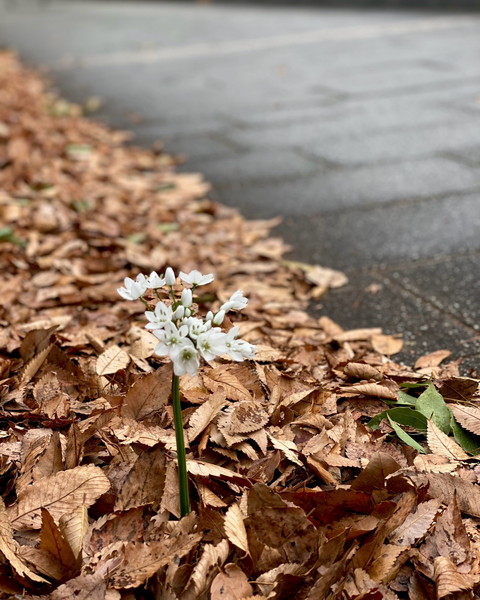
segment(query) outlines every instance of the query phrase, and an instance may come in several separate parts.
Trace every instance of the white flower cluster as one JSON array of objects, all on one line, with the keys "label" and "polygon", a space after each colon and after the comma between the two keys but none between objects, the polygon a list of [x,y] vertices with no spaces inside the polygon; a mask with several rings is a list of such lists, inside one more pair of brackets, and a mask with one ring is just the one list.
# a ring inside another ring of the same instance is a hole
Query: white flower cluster
[{"label": "white flower cluster", "polygon": [[[244,340],[238,339],[239,327],[233,327],[226,333],[220,327],[228,311],[244,309],[248,302],[241,290],[236,291],[220,308],[216,313],[209,311],[203,320],[195,314],[193,293],[197,287],[211,283],[214,279],[213,274],[203,275],[195,269],[189,273],[180,272],[179,277],[188,287],[184,287],[178,299],[174,287],[178,281],[173,269],[168,267],[163,277],[154,272],[147,276],[140,274],[133,280],[127,277],[124,281],[124,286],[117,290],[121,297],[127,300],[141,299],[149,309],[144,313],[149,323],[145,326],[160,340],[155,349],[155,353],[161,356],[169,355],[172,360],[175,375],[196,374],[202,357],[205,361],[212,361],[216,356],[227,355],[236,361],[253,358],[256,348]],[[154,290],[158,300],[156,306],[150,305],[143,297],[148,290]],[[159,291],[166,287],[163,300]],[[163,302],[169,298],[169,303]]]}]

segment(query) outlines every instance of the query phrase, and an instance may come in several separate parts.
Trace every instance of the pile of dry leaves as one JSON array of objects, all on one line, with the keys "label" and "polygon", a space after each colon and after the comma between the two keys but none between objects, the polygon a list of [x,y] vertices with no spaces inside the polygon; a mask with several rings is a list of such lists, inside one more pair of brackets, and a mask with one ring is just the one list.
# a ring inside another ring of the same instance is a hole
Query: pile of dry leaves
[{"label": "pile of dry leaves", "polygon": [[[284,262],[285,244],[268,234],[275,221],[245,221],[237,212],[208,200],[208,186],[200,176],[174,173],[174,160],[166,154],[126,146],[124,135],[82,118],[78,108],[47,94],[41,77],[19,65],[13,54],[0,54],[0,260],[2,275],[0,325],[0,483],[0,598],[208,600],[287,599],[388,599],[473,598],[480,581],[480,472],[473,451],[466,452],[429,419],[428,438],[416,437],[424,454],[399,441],[387,421],[374,431],[365,423],[397,401],[401,384],[434,381],[473,441],[480,432],[477,381],[459,377],[457,363],[440,366],[446,352],[421,358],[414,372],[389,360],[402,343],[378,330],[345,331],[326,317],[315,320],[304,311],[309,300],[342,283],[341,273]],[[251,300],[240,325],[242,337],[258,346],[256,361],[239,364],[223,360],[181,380],[194,512],[179,521],[172,410],[169,403],[171,366],[152,354],[155,341],[143,328],[143,305],[121,301],[116,291],[124,277],[154,269],[160,272],[167,264],[185,271],[196,269],[217,275],[202,298],[205,307],[217,306],[239,287]]]}]

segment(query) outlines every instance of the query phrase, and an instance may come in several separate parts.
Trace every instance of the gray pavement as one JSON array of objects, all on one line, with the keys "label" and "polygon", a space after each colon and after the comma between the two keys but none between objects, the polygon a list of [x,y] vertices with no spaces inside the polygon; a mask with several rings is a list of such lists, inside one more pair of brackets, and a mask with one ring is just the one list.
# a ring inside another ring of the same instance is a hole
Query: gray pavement
[{"label": "gray pavement", "polygon": [[[312,308],[315,314],[327,314],[346,327],[380,326],[390,333],[402,332],[408,342],[402,357],[408,361],[424,352],[447,347],[464,360],[465,369],[480,367],[480,15],[456,12],[257,6],[161,2],[26,2],[0,0],[0,44],[14,46],[31,65],[47,65],[61,92],[76,102],[100,95],[106,102],[97,116],[115,127],[134,129],[137,143],[147,144],[161,138],[170,152],[189,154],[185,170],[200,170],[213,182],[215,199],[239,207],[248,218],[284,215],[279,231],[294,247],[293,258],[343,269],[351,280],[346,287],[331,292]],[[141,122],[130,119],[133,112],[142,116]]]}]

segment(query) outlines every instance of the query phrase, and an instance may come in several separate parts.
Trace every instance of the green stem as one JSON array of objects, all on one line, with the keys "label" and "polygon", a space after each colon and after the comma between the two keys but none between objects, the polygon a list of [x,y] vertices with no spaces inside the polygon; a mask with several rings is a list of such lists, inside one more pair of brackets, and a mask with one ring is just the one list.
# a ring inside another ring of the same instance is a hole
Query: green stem
[{"label": "green stem", "polygon": [[176,441],[178,473],[180,500],[180,509],[182,517],[190,512],[190,505],[187,468],[186,463],[186,454],[184,436],[182,414],[180,401],[179,380],[179,376],[172,375],[172,395],[174,419]]}]

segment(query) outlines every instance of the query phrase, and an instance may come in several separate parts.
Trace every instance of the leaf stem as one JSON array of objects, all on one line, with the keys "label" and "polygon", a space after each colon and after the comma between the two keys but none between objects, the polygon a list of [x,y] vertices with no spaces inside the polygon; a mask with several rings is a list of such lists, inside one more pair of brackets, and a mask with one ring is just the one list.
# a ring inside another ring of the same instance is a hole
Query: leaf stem
[{"label": "leaf stem", "polygon": [[172,375],[172,396],[174,419],[177,453],[178,479],[179,483],[180,501],[180,510],[182,518],[190,512],[190,505],[187,468],[186,463],[186,455],[182,415],[180,400],[179,381],[179,376]]}]

